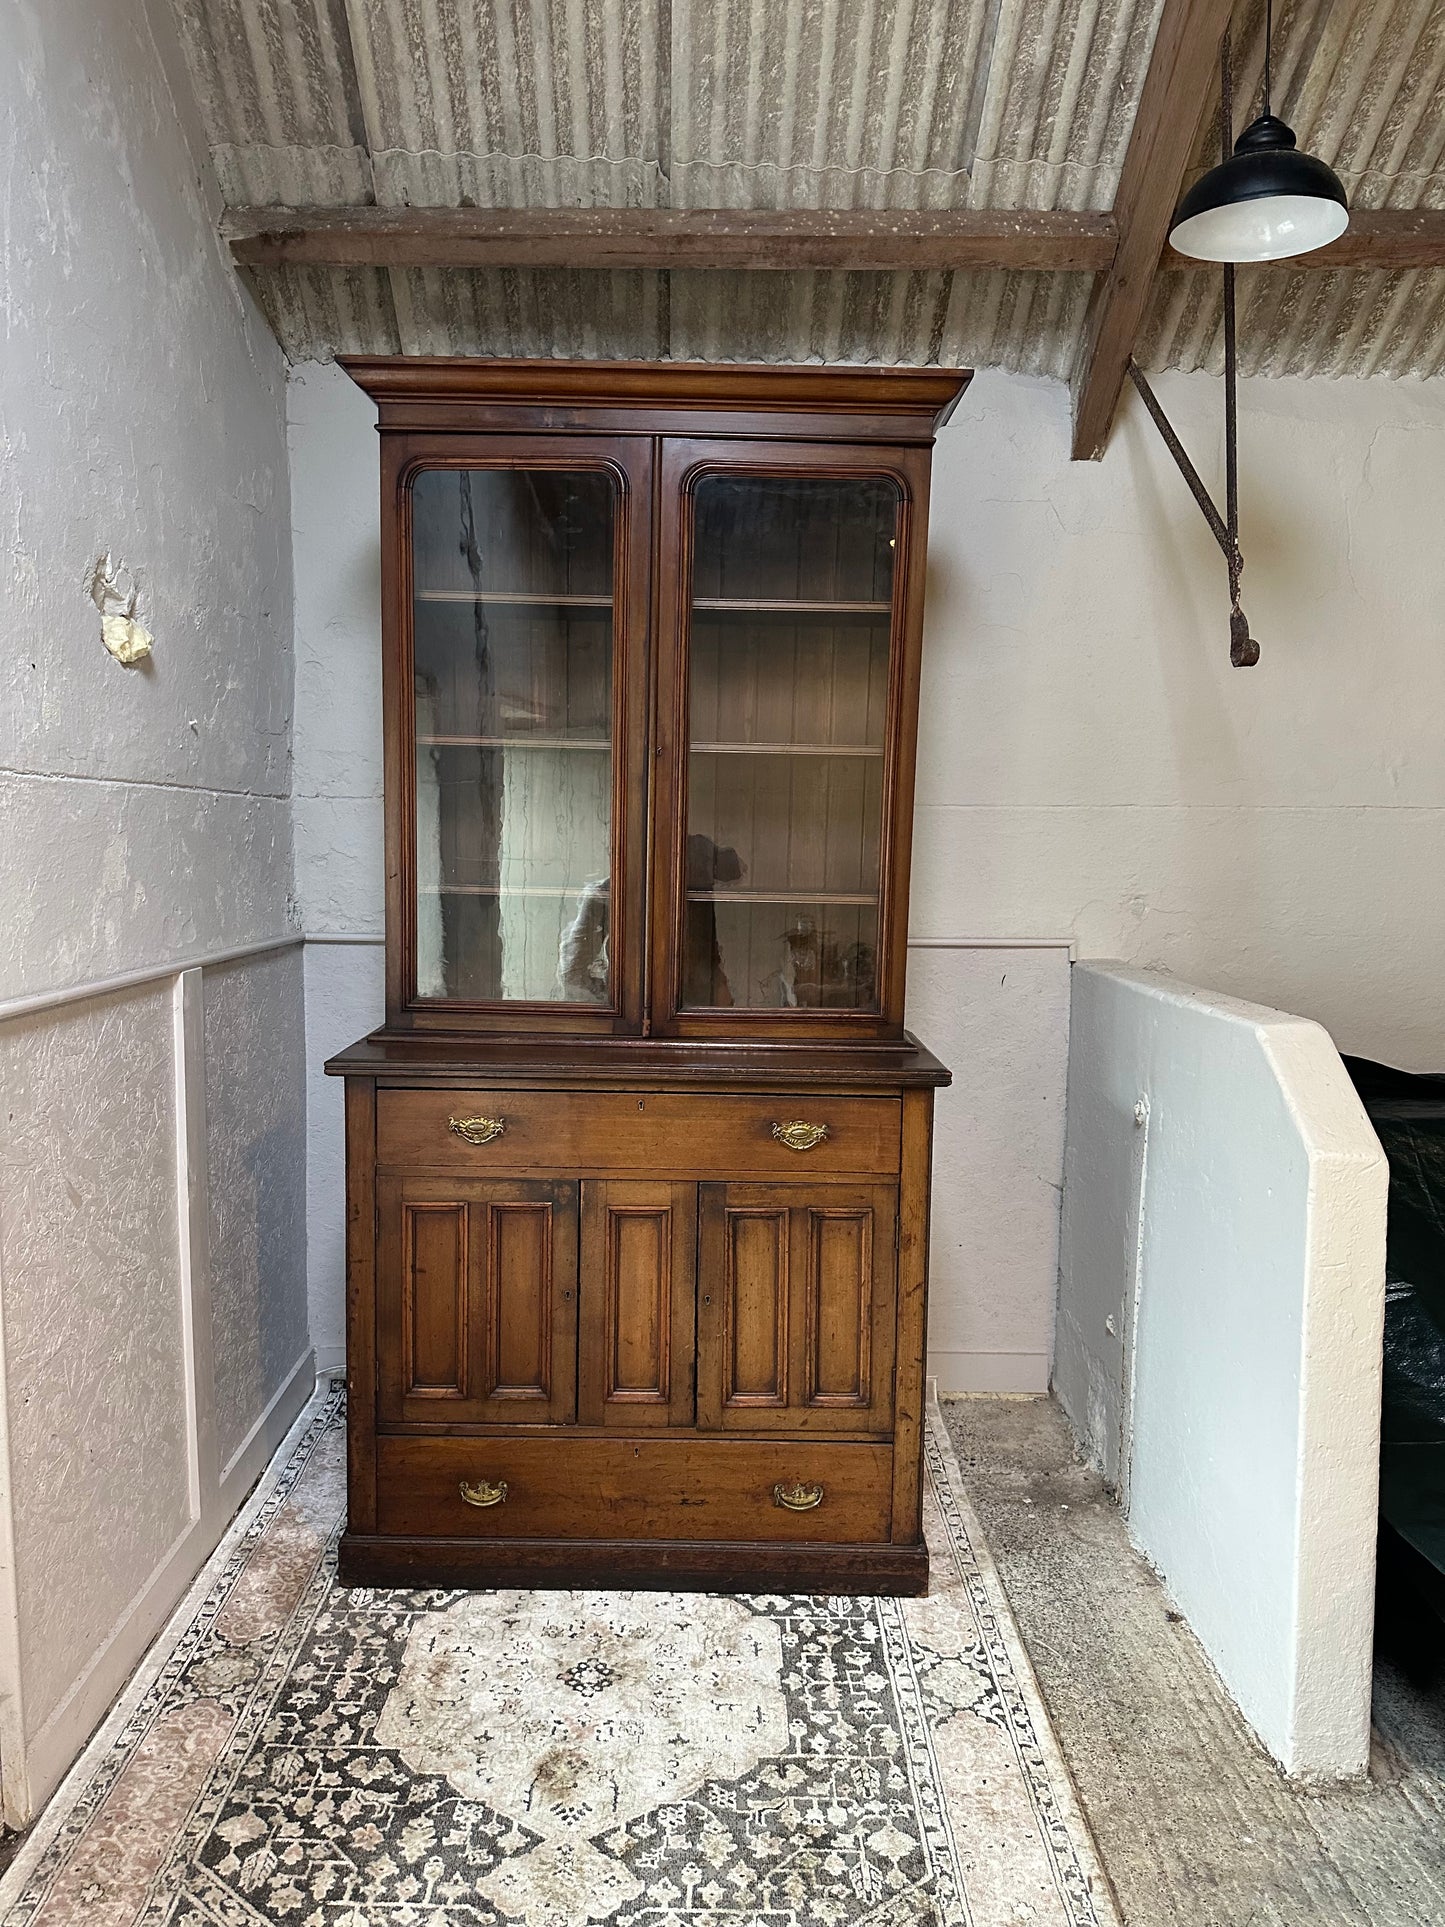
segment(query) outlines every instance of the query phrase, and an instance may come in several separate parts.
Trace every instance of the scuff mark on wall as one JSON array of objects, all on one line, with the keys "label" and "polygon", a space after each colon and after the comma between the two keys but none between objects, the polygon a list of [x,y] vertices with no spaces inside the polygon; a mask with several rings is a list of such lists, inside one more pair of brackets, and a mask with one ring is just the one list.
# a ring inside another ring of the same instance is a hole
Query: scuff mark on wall
[{"label": "scuff mark on wall", "polygon": [[108,551],[97,560],[91,576],[89,594],[101,616],[102,641],[109,653],[124,666],[136,666],[151,655],[154,638],[136,616],[140,588],[123,562],[114,562]]}]

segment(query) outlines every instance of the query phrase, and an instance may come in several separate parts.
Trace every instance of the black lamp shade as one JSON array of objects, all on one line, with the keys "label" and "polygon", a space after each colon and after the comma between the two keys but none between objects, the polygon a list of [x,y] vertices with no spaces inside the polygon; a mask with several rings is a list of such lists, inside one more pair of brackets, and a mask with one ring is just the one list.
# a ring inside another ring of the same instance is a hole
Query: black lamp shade
[{"label": "black lamp shade", "polygon": [[1244,130],[1236,141],[1233,155],[1201,177],[1179,202],[1169,235],[1175,251],[1202,260],[1242,263],[1289,259],[1326,245],[1344,232],[1349,221],[1346,193],[1337,176],[1323,161],[1297,150],[1294,132],[1279,118],[1265,114]]}]

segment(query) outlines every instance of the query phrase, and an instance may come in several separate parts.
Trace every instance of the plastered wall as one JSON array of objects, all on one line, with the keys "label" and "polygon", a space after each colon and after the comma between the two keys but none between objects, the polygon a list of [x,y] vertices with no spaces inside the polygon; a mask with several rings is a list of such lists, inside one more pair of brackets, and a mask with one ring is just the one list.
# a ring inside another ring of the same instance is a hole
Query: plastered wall
[{"label": "plastered wall", "polygon": [[[1240,417],[1246,601],[1264,656],[1253,671],[1230,668],[1223,564],[1194,502],[1141,409],[1130,400],[1102,464],[1068,461],[1068,397],[1059,383],[979,374],[936,446],[912,902],[911,1023],[954,1067],[957,1083],[938,1108],[931,1359],[946,1389],[1040,1390],[1049,1382],[1068,1047],[1068,955],[1119,957],[1318,1019],[1344,1048],[1422,1069],[1445,1061],[1436,967],[1445,945],[1445,893],[1438,889],[1445,768],[1438,722],[1445,700],[1438,506],[1445,478],[1445,401],[1423,382],[1257,380],[1243,385]],[[342,1332],[340,1099],[318,1076],[322,1055],[381,1019],[381,829],[377,465],[372,406],[337,368],[309,364],[294,371],[289,400],[297,591],[296,852],[307,948],[311,1137],[311,1317],[323,1356],[339,1356]],[[1157,386],[1206,475],[1220,475],[1223,397],[1215,379],[1174,375]]]},{"label": "plastered wall", "polygon": [[[217,1537],[311,1382],[306,1322],[302,967],[291,903],[292,587],[282,359],[217,243],[203,147],[170,90],[177,68],[169,8],[143,0],[15,0],[0,11],[0,285],[0,519],[6,650],[0,681],[0,1220],[0,1767],[7,1820],[22,1823],[47,1795]],[[129,566],[155,650],[143,667],[124,668],[106,653],[87,580],[104,552]]]},{"label": "plastered wall", "polygon": [[[938,444],[934,476],[913,915],[919,932],[1071,937],[1079,957],[1116,957],[1321,1021],[1342,1048],[1421,1070],[1445,1064],[1445,1011],[1437,992],[1445,913],[1439,878],[1445,818],[1445,568],[1438,531],[1445,480],[1445,391],[1430,381],[1257,379],[1241,384],[1239,430],[1245,606],[1264,653],[1253,670],[1230,668],[1223,562],[1202,516],[1137,399],[1130,397],[1101,464],[1069,462],[1067,398],[1059,385],[986,374],[976,379]],[[1155,387],[1196,461],[1222,500],[1222,386],[1213,377],[1159,376]]]}]

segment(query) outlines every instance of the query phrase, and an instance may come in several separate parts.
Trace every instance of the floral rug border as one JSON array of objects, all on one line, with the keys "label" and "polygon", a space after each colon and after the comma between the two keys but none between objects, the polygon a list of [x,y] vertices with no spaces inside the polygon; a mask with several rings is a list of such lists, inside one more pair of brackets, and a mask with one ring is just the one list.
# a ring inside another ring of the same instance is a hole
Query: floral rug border
[{"label": "floral rug border", "polygon": [[1120,1927],[1112,1893],[1003,1586],[971,1501],[935,1389],[931,1385],[924,1439],[925,1466],[949,1542],[956,1575],[969,1592],[976,1621],[989,1646],[990,1663],[1007,1711],[1015,1755],[1072,1927]]},{"label": "floral rug border", "polygon": [[[23,1927],[44,1902],[50,1881],[89,1827],[192,1654],[227,1603],[234,1584],[273,1519],[304,1472],[315,1449],[345,1406],[344,1380],[332,1377],[319,1385],[281,1443],[267,1469],[112,1708],[58,1788],[0,1882],[0,1920],[8,1927]],[[334,1547],[345,1521],[338,1521],[328,1551],[307,1587],[306,1604],[327,1585]],[[310,1616],[297,1610],[266,1666],[268,1676],[278,1652],[303,1635]]]}]

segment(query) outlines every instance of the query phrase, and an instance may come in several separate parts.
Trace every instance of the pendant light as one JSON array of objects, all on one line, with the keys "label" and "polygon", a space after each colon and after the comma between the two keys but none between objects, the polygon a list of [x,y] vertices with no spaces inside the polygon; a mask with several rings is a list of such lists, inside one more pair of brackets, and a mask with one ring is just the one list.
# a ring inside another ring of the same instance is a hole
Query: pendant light
[{"label": "pendant light", "polygon": [[1200,178],[1179,202],[1169,236],[1174,251],[1196,259],[1225,263],[1251,263],[1290,259],[1327,245],[1345,232],[1349,218],[1346,193],[1336,174],[1321,160],[1297,150],[1295,133],[1271,111],[1272,0],[1267,0],[1263,113],[1240,134],[1232,154]]}]

